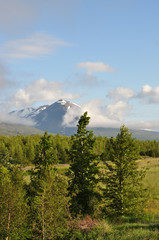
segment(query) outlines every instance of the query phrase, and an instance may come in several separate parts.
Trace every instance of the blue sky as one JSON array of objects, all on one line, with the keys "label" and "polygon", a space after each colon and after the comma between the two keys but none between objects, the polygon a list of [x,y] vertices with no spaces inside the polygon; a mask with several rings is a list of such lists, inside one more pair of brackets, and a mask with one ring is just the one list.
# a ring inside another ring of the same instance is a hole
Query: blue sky
[{"label": "blue sky", "polygon": [[[87,110],[91,118],[91,124],[95,126],[118,127],[124,124],[131,128],[149,129],[159,131],[159,30],[159,0],[58,0],[0,0],[0,92],[1,116],[7,111],[17,108],[22,108],[28,106],[38,106],[42,104],[50,104],[62,98],[76,103],[82,106],[83,111]],[[5,119],[1,117],[1,121]]]}]

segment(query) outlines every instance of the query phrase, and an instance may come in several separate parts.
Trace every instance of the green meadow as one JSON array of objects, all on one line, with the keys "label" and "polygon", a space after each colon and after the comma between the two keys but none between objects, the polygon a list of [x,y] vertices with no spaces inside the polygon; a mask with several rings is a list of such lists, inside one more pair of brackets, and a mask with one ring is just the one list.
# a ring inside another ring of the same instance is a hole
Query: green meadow
[{"label": "green meadow", "polygon": [[[144,184],[147,189],[148,197],[147,206],[146,204],[145,212],[144,216],[139,219],[129,218],[122,218],[118,221],[114,220],[101,219],[96,219],[94,220],[88,216],[83,219],[76,220],[76,222],[71,224],[73,225],[72,230],[71,240],[105,240],[103,239],[112,240],[159,240],[159,158],[144,158],[139,160],[138,159],[139,168],[146,168],[146,175],[144,179]],[[57,172],[62,175],[64,175],[68,169],[69,165],[63,164],[65,165],[56,165]],[[29,174],[25,173],[27,182],[29,181]],[[104,167],[100,164],[102,169]]]},{"label": "green meadow", "polygon": [[159,220],[159,158],[147,158],[145,159],[139,160],[139,166],[147,168],[146,177],[145,175],[144,183],[148,190],[149,197],[148,200],[146,211],[154,220],[157,219]]}]

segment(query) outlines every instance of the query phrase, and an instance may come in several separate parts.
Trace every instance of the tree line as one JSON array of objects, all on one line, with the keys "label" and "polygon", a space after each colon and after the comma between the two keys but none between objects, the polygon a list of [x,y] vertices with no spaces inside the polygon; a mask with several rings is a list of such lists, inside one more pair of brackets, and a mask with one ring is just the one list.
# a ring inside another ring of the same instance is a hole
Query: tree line
[{"label": "tree line", "polygon": [[[28,137],[36,142],[36,149],[32,163],[34,164],[35,168],[29,172],[29,176],[12,162],[15,162],[7,152],[1,157],[0,168],[0,239],[12,239],[16,240],[21,239],[36,239],[40,240],[55,239],[77,239],[74,235],[78,227],[78,219],[89,216],[93,219],[118,219],[127,216],[141,217],[144,211],[145,195],[146,191],[142,184],[142,180],[145,174],[144,170],[138,169],[137,160],[139,156],[139,150],[138,145],[135,139],[131,137],[128,128],[122,126],[119,133],[116,138],[106,139],[105,152],[101,154],[100,147],[95,149],[97,140],[92,131],[88,131],[86,127],[89,123],[89,118],[86,111],[80,118],[77,126],[77,132],[74,136],[67,138],[60,136],[53,137],[46,132],[43,136]],[[61,145],[66,147],[68,160],[70,166],[66,173],[62,173],[53,166],[57,161],[54,145],[52,143],[55,138],[59,140],[64,140]],[[17,138],[24,144],[25,138],[18,136]],[[25,141],[25,143],[28,147],[29,142]],[[103,164],[101,164],[101,155],[103,160]]]},{"label": "tree line", "polygon": [[[36,154],[38,145],[42,136],[40,135],[27,136],[19,135],[17,136],[0,136],[0,159],[8,158],[13,164],[20,164],[24,166],[33,164]],[[62,135],[56,134],[58,135],[50,135],[50,141],[52,146],[52,150],[54,157],[56,163],[64,164],[65,163],[70,163],[69,155],[68,153],[72,145],[72,138]],[[140,157],[141,156],[159,157],[159,141],[153,140],[136,140],[139,150]],[[100,155],[102,161],[104,156],[105,156],[107,151],[106,150],[107,142],[110,140],[106,137],[99,136],[95,138],[95,143],[93,149],[94,153]]]}]

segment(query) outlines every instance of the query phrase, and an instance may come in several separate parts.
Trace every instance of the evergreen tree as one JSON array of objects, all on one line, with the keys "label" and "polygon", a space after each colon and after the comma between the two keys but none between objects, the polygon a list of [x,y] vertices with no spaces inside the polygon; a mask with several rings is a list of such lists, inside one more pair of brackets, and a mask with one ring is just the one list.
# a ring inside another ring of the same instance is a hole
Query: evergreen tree
[{"label": "evergreen tree", "polygon": [[67,182],[65,178],[57,173],[56,169],[54,169],[50,166],[45,167],[41,167],[38,174],[31,176],[31,182],[29,187],[30,205],[30,221],[32,229],[32,239],[43,240],[63,239],[68,230],[68,213],[66,193],[67,187]]},{"label": "evergreen tree", "polygon": [[144,170],[138,170],[137,160],[139,156],[137,143],[134,138],[131,137],[131,134],[128,129],[124,125],[120,128],[120,132],[116,138],[111,138],[107,141],[106,154],[107,158],[105,162],[107,168],[105,174],[105,181],[106,187],[104,190],[104,195],[106,203],[106,211],[108,215],[116,216],[131,215],[136,215],[143,210],[144,192],[143,186],[142,184],[142,180],[145,174]]},{"label": "evergreen tree", "polygon": [[77,129],[77,133],[72,138],[73,143],[71,148],[69,152],[71,164],[68,172],[69,180],[69,185],[68,190],[70,198],[70,209],[73,214],[93,214],[93,204],[96,199],[97,195],[96,189],[98,181],[97,176],[99,172],[98,163],[98,156],[94,153],[93,149],[95,142],[95,138],[92,131],[87,131],[86,127],[89,123],[90,117],[87,116],[87,112],[85,112],[80,118],[78,122]]},{"label": "evergreen tree", "polygon": [[5,150],[0,150],[0,164],[6,167],[7,168],[9,168],[11,163],[12,158],[10,157],[8,151],[7,150],[3,151]]},{"label": "evergreen tree", "polygon": [[61,175],[57,173],[56,169],[52,166],[55,162],[54,161],[54,155],[52,142],[51,137],[46,131],[45,134],[42,136],[37,149],[37,154],[34,162],[35,164],[36,170],[31,172],[31,181],[28,187],[28,193],[30,209],[30,220],[32,231],[32,239],[37,239],[48,240],[59,239],[63,237],[67,231],[68,225],[67,227],[68,218],[67,201],[66,194],[67,186],[66,188],[67,181]]},{"label": "evergreen tree", "polygon": [[27,215],[28,211],[25,193],[23,177],[21,172],[18,168],[14,167],[10,169],[9,169],[4,166],[3,167],[0,163],[0,239],[18,239],[16,240],[26,239],[29,235],[29,230],[27,226]]},{"label": "evergreen tree", "polygon": [[51,137],[52,136],[47,134],[49,133],[45,132],[43,136],[41,138],[40,142],[37,147],[37,152],[35,157],[34,164],[37,166],[35,167],[40,169],[43,165],[45,167],[54,163],[54,156],[52,144]]}]

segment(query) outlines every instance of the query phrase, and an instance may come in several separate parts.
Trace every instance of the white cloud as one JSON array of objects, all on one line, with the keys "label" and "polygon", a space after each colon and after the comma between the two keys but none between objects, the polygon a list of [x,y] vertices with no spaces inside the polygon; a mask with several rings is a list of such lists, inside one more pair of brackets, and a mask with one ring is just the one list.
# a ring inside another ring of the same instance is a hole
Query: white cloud
[{"label": "white cloud", "polygon": [[142,120],[138,121],[130,121],[125,124],[131,129],[137,129],[144,130],[155,131],[159,131],[159,120],[145,121],[147,120]]},{"label": "white cloud", "polygon": [[[108,106],[103,105],[103,100],[98,99],[94,99],[86,103],[81,106],[81,110],[78,114],[78,116],[82,115],[83,113],[87,111],[88,112],[88,116],[90,116],[90,122],[89,126],[92,127],[120,127],[122,124],[122,116],[124,116],[126,111],[130,108],[129,107],[128,105],[121,102],[119,102],[113,105],[106,105]],[[73,108],[72,110],[69,114],[69,111],[65,116],[64,121],[65,125],[70,126],[70,124],[74,119],[77,113],[76,109],[74,113],[74,109]],[[111,111],[110,109],[111,107]]]},{"label": "white cloud", "polygon": [[[136,129],[158,131],[159,129],[159,120],[153,120],[149,121],[143,120],[138,120],[134,121],[126,120],[127,113],[131,110],[131,106],[127,103],[122,101],[118,101],[110,103],[106,105],[102,105],[104,104],[103,100],[97,99],[95,99],[83,104],[79,110],[75,109],[71,109],[70,112],[67,112],[64,118],[64,125],[69,127],[73,126],[71,122],[74,122],[76,116],[81,116],[84,112],[88,111],[88,116],[91,117],[89,125],[89,127],[99,127],[114,128],[118,128],[122,125],[125,124],[128,128],[132,129]],[[77,120],[74,124],[75,127],[77,124]]]},{"label": "white cloud", "polygon": [[138,96],[138,97],[142,99],[142,102],[146,104],[150,104],[159,103],[159,86],[155,87],[154,88],[148,85],[143,85],[141,92]]},{"label": "white cloud", "polygon": [[52,37],[52,36],[42,33],[37,33],[26,39],[20,39],[6,42],[0,50],[0,55],[1,57],[12,58],[37,58],[41,57],[45,55],[52,54],[56,50],[57,46],[64,46],[68,45],[67,43],[63,41]]},{"label": "white cloud", "polygon": [[114,119],[121,121],[122,121],[124,116],[128,114],[128,113],[131,109],[132,107],[126,102],[119,100],[121,101],[116,101],[112,102],[107,105],[107,113],[109,117],[109,118]]},{"label": "white cloud", "polygon": [[27,119],[21,118],[16,115],[11,115],[8,113],[8,109],[2,110],[1,108],[0,117],[0,123],[4,123],[19,124],[24,125],[31,126],[35,125],[35,122],[33,120],[29,119]]},{"label": "white cloud", "polygon": [[82,112],[88,111],[88,116],[90,116],[91,117],[89,126],[92,127],[116,127],[120,126],[120,122],[115,119],[113,119],[107,114],[106,107],[107,106],[103,106],[103,101],[99,99],[95,99],[93,100],[92,100],[87,103],[83,104],[82,108]]},{"label": "white cloud", "polygon": [[82,108],[83,112],[88,111],[88,114],[91,118],[90,122],[90,126],[97,127],[117,127],[121,126],[123,121],[123,117],[128,113],[131,108],[131,107],[128,103],[121,101],[112,102],[106,105],[105,105],[103,101],[98,99],[95,99],[82,106]]},{"label": "white cloud", "polygon": [[107,97],[114,99],[116,101],[117,101],[125,99],[131,99],[135,98],[136,99],[140,99],[142,103],[147,104],[158,104],[159,102],[159,86],[155,87],[151,87],[150,85],[146,84],[147,85],[143,85],[141,90],[138,94],[133,90],[131,88],[117,87],[116,89],[112,90],[111,89],[107,95]]},{"label": "white cloud", "polygon": [[135,95],[133,90],[129,88],[119,87],[114,90],[110,90],[107,96],[110,98],[115,99],[119,99],[117,100],[122,99],[128,99],[134,97],[134,95]]},{"label": "white cloud", "polygon": [[12,106],[17,107],[27,106],[37,102],[49,101],[58,100],[56,99],[63,97],[61,98],[72,99],[76,98],[78,97],[70,93],[64,92],[63,87],[63,83],[55,82],[57,81],[52,81],[50,82],[45,79],[40,79],[31,83],[23,89],[19,89],[12,98],[11,101]]},{"label": "white cloud", "polygon": [[73,127],[77,126],[77,123],[79,118],[83,113],[82,109],[80,107],[78,108],[69,108],[65,115],[64,114],[63,123],[61,123],[65,126],[69,127]]},{"label": "white cloud", "polygon": [[87,74],[92,74],[94,72],[115,72],[115,68],[114,70],[112,67],[111,68],[109,64],[105,64],[102,62],[84,62],[77,64],[77,68],[85,68],[87,70]]},{"label": "white cloud", "polygon": [[143,96],[149,96],[151,93],[153,89],[151,86],[147,85],[143,85],[142,89],[141,94],[143,94]]}]

